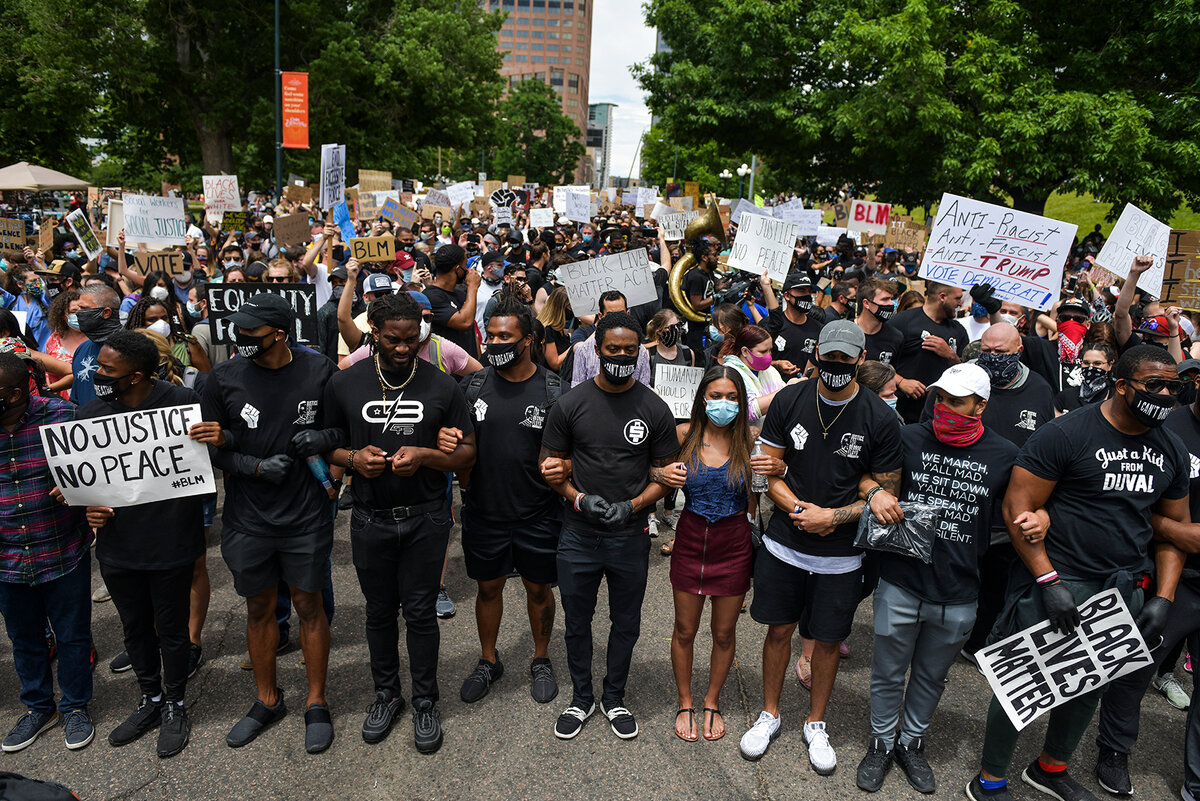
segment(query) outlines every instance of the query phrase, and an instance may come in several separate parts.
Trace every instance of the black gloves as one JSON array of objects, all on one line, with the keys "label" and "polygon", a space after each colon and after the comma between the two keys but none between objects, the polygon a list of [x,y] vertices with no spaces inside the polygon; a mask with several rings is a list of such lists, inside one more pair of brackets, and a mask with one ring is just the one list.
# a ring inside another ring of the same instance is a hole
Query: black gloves
[{"label": "black gloves", "polygon": [[605,524],[605,516],[609,510],[609,505],[607,501],[600,496],[591,494],[584,494],[577,502],[578,510],[590,521],[597,524]]},{"label": "black gloves", "polygon": [[989,315],[994,314],[1000,310],[1002,304],[1000,300],[994,297],[994,288],[988,283],[974,284],[970,290],[970,295],[973,301],[983,306]]},{"label": "black gloves", "polygon": [[1070,634],[1079,625],[1080,617],[1073,595],[1067,587],[1058,579],[1048,584],[1040,585],[1044,607],[1053,630],[1063,634]]},{"label": "black gloves", "polygon": [[291,440],[291,445],[295,452],[300,458],[305,459],[311,456],[325,453],[341,446],[343,438],[341,430],[336,428],[330,429],[306,429],[295,434]]},{"label": "black gloves", "polygon": [[1149,649],[1153,650],[1161,643],[1162,635],[1172,604],[1168,599],[1156,595],[1145,602],[1135,621]]},{"label": "black gloves", "polygon": [[617,526],[625,524],[633,517],[634,511],[634,507],[631,501],[620,501],[608,504],[608,509],[603,517],[603,524],[610,526]]},{"label": "black gloves", "polygon": [[254,476],[277,485],[283,483],[293,462],[292,457],[280,454],[268,457],[259,461]]}]

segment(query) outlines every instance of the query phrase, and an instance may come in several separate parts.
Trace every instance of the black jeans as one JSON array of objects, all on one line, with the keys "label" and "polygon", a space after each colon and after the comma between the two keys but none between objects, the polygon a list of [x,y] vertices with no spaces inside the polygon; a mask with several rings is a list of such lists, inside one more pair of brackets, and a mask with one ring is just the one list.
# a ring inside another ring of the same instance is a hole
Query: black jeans
[{"label": "black jeans", "polygon": [[353,560],[365,600],[366,634],[375,689],[401,695],[398,616],[402,610],[405,622],[413,698],[438,699],[437,667],[440,638],[436,610],[436,602],[451,523],[448,505],[435,512],[425,513],[400,521],[379,517],[368,508],[355,505],[350,527]]},{"label": "black jeans", "polygon": [[1010,573],[1013,565],[1018,559],[1014,546],[1007,540],[990,546],[985,553],[980,572],[980,589],[975,623],[963,650],[973,654],[984,647],[999,614],[1004,607]]},{"label": "black jeans", "polygon": [[610,625],[607,653],[607,666],[602,699],[608,708],[623,704],[634,647],[640,635],[640,615],[648,577],[649,536],[644,533],[628,536],[597,536],[564,528],[560,537],[557,559],[559,588],[564,615],[567,655],[574,691],[572,703],[586,710],[593,703],[592,664],[593,648],[592,625],[601,579],[607,578],[609,595]]},{"label": "black jeans", "polygon": [[190,591],[194,565],[190,563],[180,567],[161,570],[136,570],[120,568],[100,563],[100,570],[122,623],[125,645],[142,693],[151,697],[163,694],[169,702],[182,702],[185,696],[190,648],[189,631]]}]

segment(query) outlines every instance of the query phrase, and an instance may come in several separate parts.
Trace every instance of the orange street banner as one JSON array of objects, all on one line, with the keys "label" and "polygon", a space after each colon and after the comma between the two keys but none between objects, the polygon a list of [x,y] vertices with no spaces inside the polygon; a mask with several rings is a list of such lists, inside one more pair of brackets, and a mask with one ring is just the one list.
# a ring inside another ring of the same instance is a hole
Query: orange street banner
[{"label": "orange street banner", "polygon": [[281,72],[282,88],[282,148],[308,149],[309,145],[308,96],[308,74],[299,72]]}]

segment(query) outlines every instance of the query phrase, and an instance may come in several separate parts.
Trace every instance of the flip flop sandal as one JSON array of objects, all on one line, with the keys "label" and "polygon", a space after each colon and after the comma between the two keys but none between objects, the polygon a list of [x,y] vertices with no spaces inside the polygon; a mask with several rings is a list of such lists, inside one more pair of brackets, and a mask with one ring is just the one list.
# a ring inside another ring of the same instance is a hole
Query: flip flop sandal
[{"label": "flip flop sandal", "polygon": [[[691,708],[682,708],[677,711],[676,718],[676,722],[681,714],[688,713],[690,728],[694,729],[695,727],[694,714],[695,710]],[[674,730],[677,737],[686,742],[695,742],[699,739],[698,732],[696,737],[689,738],[682,735],[676,725]]]},{"label": "flip flop sandal", "polygon": [[[704,708],[703,712],[708,718],[709,730],[711,731],[715,722],[715,716],[721,715],[720,709],[708,708]],[[705,734],[704,738],[709,741],[716,741],[722,739],[727,732],[727,729],[723,729],[721,734],[715,737]]]},{"label": "flip flop sandal", "polygon": [[674,540],[670,542],[664,543],[660,548],[660,553],[665,556],[670,556],[672,552]]}]

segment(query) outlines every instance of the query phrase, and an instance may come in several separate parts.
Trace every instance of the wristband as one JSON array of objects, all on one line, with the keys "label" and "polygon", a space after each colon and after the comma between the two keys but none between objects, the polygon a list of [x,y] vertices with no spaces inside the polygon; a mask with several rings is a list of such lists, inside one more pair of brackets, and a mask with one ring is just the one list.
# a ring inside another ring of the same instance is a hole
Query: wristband
[{"label": "wristband", "polygon": [[1055,581],[1060,577],[1056,571],[1052,570],[1036,578],[1036,583],[1039,585],[1050,583]]},{"label": "wristband", "polygon": [[576,512],[580,511],[579,505],[579,501],[584,497],[585,493],[579,492],[576,497],[573,503],[573,507]]},{"label": "wristband", "polygon": [[872,497],[883,489],[881,486],[877,485],[870,490],[869,490],[865,497],[865,501],[869,506]]},{"label": "wristband", "polygon": [[347,460],[347,469],[352,472],[356,472],[354,467],[353,462],[354,457],[357,452],[357,449],[352,449],[348,451]]}]

